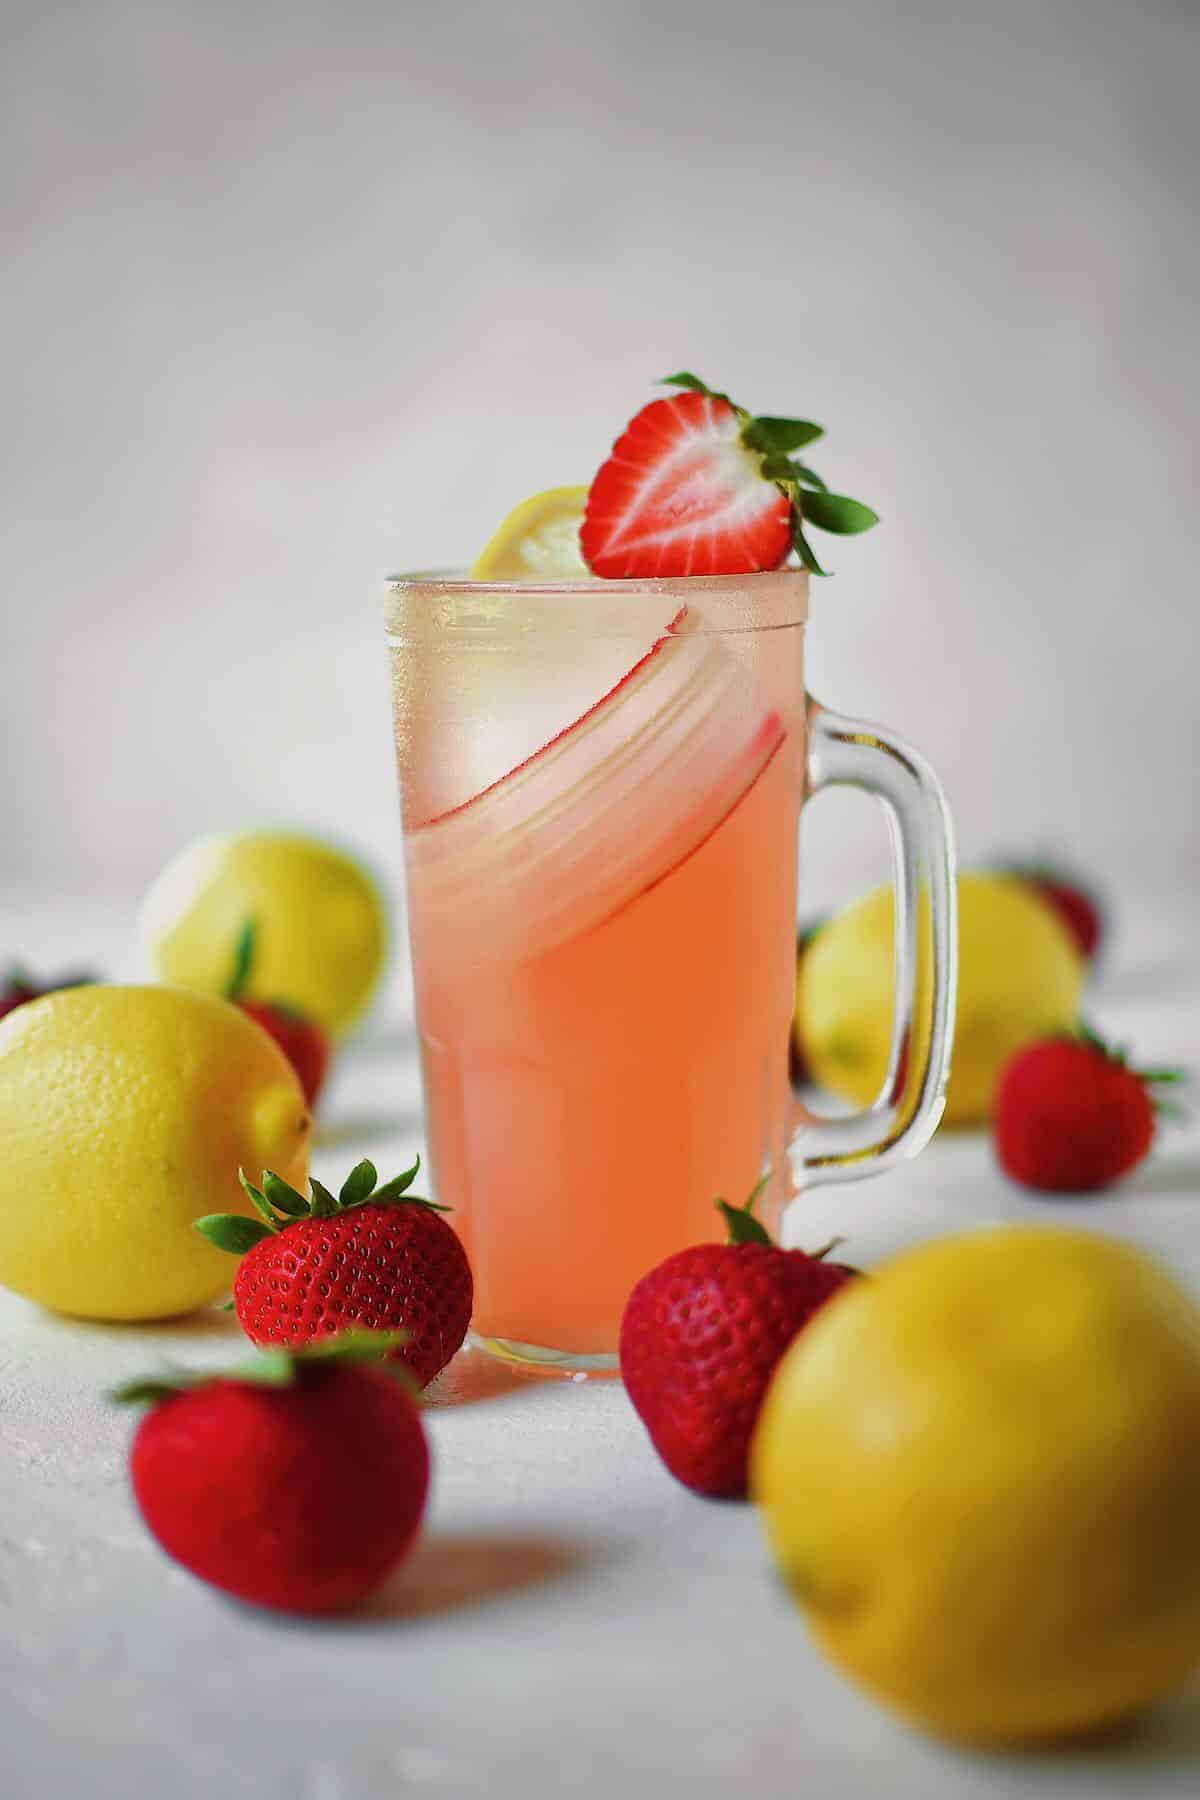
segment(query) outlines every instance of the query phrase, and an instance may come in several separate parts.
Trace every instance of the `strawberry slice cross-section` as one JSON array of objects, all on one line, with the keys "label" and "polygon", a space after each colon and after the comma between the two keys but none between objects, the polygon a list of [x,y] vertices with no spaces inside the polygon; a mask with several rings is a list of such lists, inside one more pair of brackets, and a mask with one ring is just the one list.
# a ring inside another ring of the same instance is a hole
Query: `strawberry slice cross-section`
[{"label": "strawberry slice cross-section", "polygon": [[629,579],[750,574],[780,568],[794,549],[804,569],[824,575],[806,534],[807,526],[846,536],[866,531],[879,521],[872,509],[847,496],[831,493],[820,475],[791,454],[825,435],[821,427],[808,420],[750,413],[685,370],[664,383],[683,391],[649,403],[633,418],[591,484],[580,539],[581,550],[593,575]]},{"label": "strawberry slice cross-section", "polygon": [[594,574],[608,577],[731,574],[775,569],[785,561],[792,546],[791,501],[780,487],[762,478],[762,458],[742,442],[740,415],[725,397],[685,391],[650,403],[631,422],[591,486],[581,538],[585,556]]}]

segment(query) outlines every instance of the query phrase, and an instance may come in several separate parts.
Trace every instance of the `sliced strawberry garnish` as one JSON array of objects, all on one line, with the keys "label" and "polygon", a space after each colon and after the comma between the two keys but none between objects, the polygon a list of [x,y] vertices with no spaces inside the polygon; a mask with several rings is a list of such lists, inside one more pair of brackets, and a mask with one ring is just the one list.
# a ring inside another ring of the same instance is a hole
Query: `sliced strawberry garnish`
[{"label": "sliced strawberry garnish", "polygon": [[584,554],[593,572],[606,577],[695,575],[752,572],[775,568],[785,561],[792,545],[791,503],[781,488],[762,479],[761,458],[742,444],[739,415],[727,399],[709,394],[688,391],[649,403],[631,422],[591,486],[581,538]]},{"label": "sliced strawberry garnish", "polygon": [[840,534],[860,533],[878,521],[873,511],[854,500],[831,493],[811,468],[790,459],[790,452],[822,436],[821,428],[808,421],[769,416],[754,417],[688,372],[667,379],[685,391],[650,403],[635,416],[591,485],[579,541],[593,574],[611,578],[665,577],[749,573],[781,567],[793,546],[806,569],[823,574],[804,534],[805,523]]}]

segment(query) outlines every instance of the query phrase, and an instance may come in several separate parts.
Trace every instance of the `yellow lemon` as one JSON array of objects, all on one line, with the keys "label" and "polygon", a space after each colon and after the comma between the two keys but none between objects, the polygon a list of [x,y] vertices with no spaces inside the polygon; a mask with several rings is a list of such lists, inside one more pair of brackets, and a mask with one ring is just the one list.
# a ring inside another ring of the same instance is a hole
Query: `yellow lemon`
[{"label": "yellow lemon", "polygon": [[790,1348],[768,1392],[752,1449],[752,1486],[777,1561],[823,1649],[872,1694],[935,1733],[972,1742],[1011,1742],[1086,1732],[1131,1715],[1200,1664],[1200,1307],[1142,1252],[1067,1228],[1012,1227],[948,1238],[905,1252],[839,1292]]},{"label": "yellow lemon", "polygon": [[[1076,1023],[1086,972],[1085,962],[1054,910],[1019,877],[968,871],[958,881],[959,959],[956,1036],[944,1120],[956,1125],[981,1124],[990,1116],[993,1087],[1004,1064],[1023,1044]],[[892,890],[882,887],[841,912],[816,934],[800,961],[795,1028],[809,1069],[819,1085],[863,1107],[875,1098],[884,1081],[892,1021],[894,928]]]},{"label": "yellow lemon", "polygon": [[470,572],[473,581],[566,580],[590,576],[581,551],[579,535],[589,491],[587,487],[564,487],[544,491],[523,502],[508,515],[477,559]]},{"label": "yellow lemon", "polygon": [[225,1001],[173,988],[94,986],[59,991],[13,1011],[0,1026],[0,1283],[47,1307],[94,1319],[141,1320],[183,1313],[212,1300],[231,1286],[232,1259],[213,1248],[193,1226],[194,1218],[214,1211],[251,1211],[238,1183],[239,1165],[255,1180],[269,1167],[296,1185],[305,1178],[311,1123],[297,1078],[282,1051],[245,1013]]},{"label": "yellow lemon", "polygon": [[314,1018],[334,1035],[345,1032],[363,1012],[377,986],[386,959],[387,929],[384,902],[372,878],[354,858],[320,841],[286,832],[258,831],[201,839],[173,860],[154,883],[143,908],[142,934],[151,966],[158,979],[216,994],[224,993],[230,980],[239,932],[250,918],[256,925],[253,969],[245,998],[283,1001]]}]

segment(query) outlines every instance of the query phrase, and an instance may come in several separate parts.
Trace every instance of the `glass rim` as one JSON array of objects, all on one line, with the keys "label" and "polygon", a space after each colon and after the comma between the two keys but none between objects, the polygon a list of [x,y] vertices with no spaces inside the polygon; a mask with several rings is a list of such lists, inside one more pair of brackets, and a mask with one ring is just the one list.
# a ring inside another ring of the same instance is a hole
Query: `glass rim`
[{"label": "glass rim", "polygon": [[440,597],[497,595],[518,598],[586,593],[590,598],[612,593],[614,598],[683,593],[729,597],[745,591],[748,584],[770,598],[794,589],[805,595],[804,616],[807,612],[808,571],[796,564],[773,570],[717,575],[612,578],[583,575],[574,578],[489,580],[472,579],[464,570],[438,568],[385,575],[384,584],[388,594],[419,591]]}]

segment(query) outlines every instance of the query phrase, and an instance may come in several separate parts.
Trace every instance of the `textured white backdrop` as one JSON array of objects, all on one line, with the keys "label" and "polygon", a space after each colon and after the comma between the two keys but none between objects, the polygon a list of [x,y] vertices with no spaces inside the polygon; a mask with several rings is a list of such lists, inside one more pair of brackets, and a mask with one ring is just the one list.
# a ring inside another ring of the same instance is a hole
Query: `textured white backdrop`
[{"label": "textured white backdrop", "polygon": [[[27,3],[6,15],[0,119],[5,241],[0,875],[10,890],[59,884],[136,891],[179,844],[212,825],[283,818],[321,824],[385,862],[394,856],[394,805],[376,585],[387,567],[466,558],[509,505],[530,488],[587,477],[657,374],[688,364],[762,409],[809,413],[831,427],[822,465],[835,483],[876,503],[886,522],[870,539],[830,547],[838,577],[817,593],[810,655],[815,687],[835,704],[885,718],[917,740],[946,774],[966,851],[1060,839],[1117,883],[1131,862],[1175,885],[1200,872],[1194,789],[1198,644],[1194,539],[1199,28],[1192,0],[772,4],[770,0],[406,5],[310,0],[252,7],[156,0]],[[853,877],[878,848],[855,807],[830,803],[810,827],[819,889]]]}]

